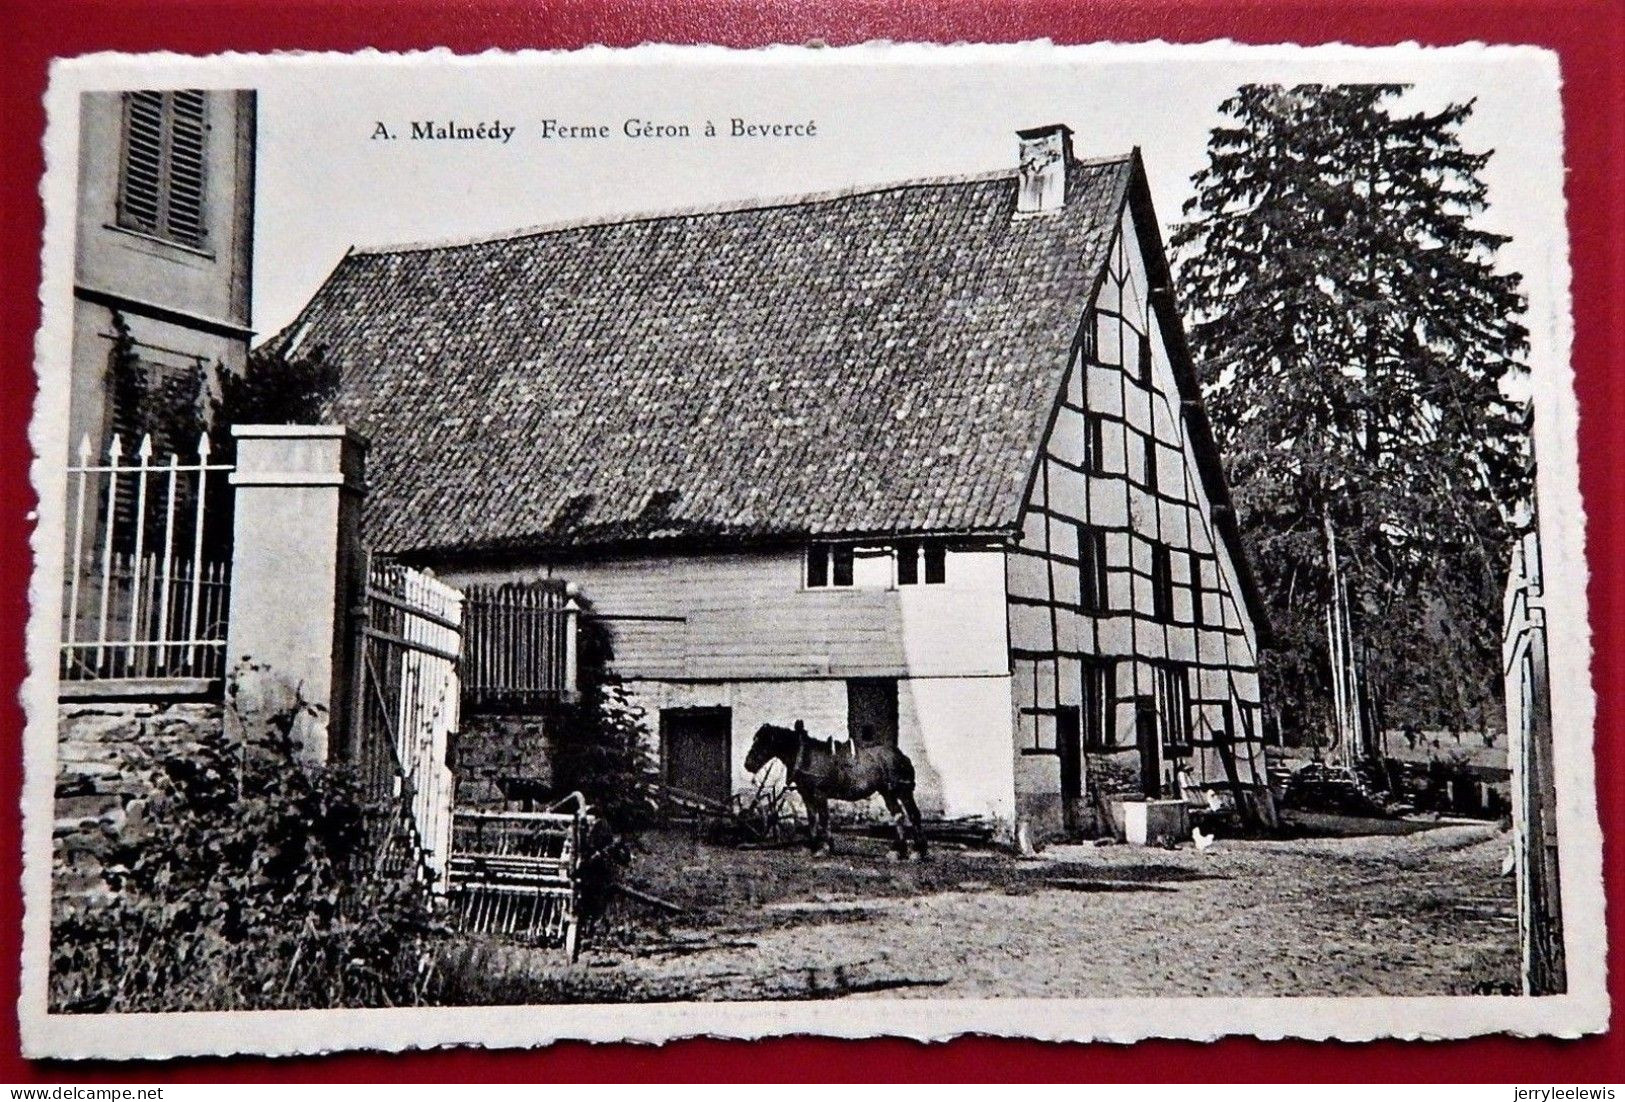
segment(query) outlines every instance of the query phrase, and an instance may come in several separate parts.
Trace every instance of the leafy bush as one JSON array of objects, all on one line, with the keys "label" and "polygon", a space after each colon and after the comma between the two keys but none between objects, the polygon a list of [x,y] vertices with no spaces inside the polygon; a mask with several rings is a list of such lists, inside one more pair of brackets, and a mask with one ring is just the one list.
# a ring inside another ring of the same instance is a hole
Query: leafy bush
[{"label": "leafy bush", "polygon": [[579,698],[564,709],[551,749],[554,788],[560,792],[580,791],[594,810],[617,830],[638,829],[652,822],[658,809],[651,782],[657,777],[646,710],[631,700],[620,682],[607,672],[612,653],[610,637],[601,623],[587,616],[580,617]]},{"label": "leafy bush", "polygon": [[109,355],[106,382],[114,413],[112,429],[125,435],[126,456],[132,454],[143,436],[151,436],[158,451],[192,455],[207,424],[210,404],[208,378],[223,374],[218,365],[208,370],[200,362],[185,368],[162,369],[143,359],[122,312],[112,312],[113,339]]},{"label": "leafy bush", "polygon": [[321,424],[330,417],[341,381],[338,366],[326,359],[325,349],[319,346],[306,356],[289,356],[277,348],[262,347],[251,354],[241,375],[228,373],[222,376],[220,397],[214,411],[215,423],[225,426],[235,423],[277,424]]},{"label": "leafy bush", "polygon": [[237,708],[241,669],[227,692],[228,716],[238,721],[208,730],[192,754],[172,758],[153,771],[150,800],[132,805],[125,825],[109,830],[103,854],[104,893],[59,901],[53,913],[51,1003],[56,1012],[160,1011],[404,1005],[420,1003],[429,980],[422,965],[431,946],[445,934],[420,883],[383,871],[380,824],[391,821],[387,810],[369,806],[350,775],[301,762],[297,735],[303,724],[321,721],[320,711],[296,696],[279,708],[246,715]]}]

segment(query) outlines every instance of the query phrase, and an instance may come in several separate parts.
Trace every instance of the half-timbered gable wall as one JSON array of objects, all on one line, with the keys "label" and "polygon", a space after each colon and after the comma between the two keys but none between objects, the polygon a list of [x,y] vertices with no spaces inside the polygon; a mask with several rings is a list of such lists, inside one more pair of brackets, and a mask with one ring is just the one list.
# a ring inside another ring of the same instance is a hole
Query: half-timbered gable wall
[{"label": "half-timbered gable wall", "polygon": [[1098,292],[1085,319],[1024,510],[1020,540],[1007,560],[1018,805],[1038,836],[1099,827],[1107,796],[1120,792],[1173,795],[1182,763],[1196,784],[1229,791],[1232,776],[1246,787],[1263,783],[1264,767],[1258,738],[1257,639],[1229,550],[1215,529],[1167,350],[1151,304],[1134,216],[1126,209]]}]

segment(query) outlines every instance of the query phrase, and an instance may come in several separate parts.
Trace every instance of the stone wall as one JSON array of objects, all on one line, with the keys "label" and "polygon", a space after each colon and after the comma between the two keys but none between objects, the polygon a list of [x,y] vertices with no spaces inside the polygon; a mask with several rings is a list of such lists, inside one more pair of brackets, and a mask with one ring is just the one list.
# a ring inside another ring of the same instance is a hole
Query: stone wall
[{"label": "stone wall", "polygon": [[192,753],[202,737],[219,729],[223,717],[219,703],[65,702],[58,704],[58,758],[55,789],[54,832],[55,891],[79,894],[99,885],[100,856],[109,838],[123,827],[129,816],[138,815],[149,792],[147,780],[153,768],[170,758]]},{"label": "stone wall", "polygon": [[549,720],[541,715],[463,714],[455,747],[456,806],[488,809],[522,805],[528,797],[551,789],[552,775],[549,757]]}]

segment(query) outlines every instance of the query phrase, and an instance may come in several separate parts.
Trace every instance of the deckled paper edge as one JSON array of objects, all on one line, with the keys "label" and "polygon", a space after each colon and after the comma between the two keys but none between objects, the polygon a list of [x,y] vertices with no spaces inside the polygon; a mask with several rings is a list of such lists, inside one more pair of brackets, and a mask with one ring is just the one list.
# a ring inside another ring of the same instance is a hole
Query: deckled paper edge
[{"label": "deckled paper edge", "polygon": [[[656,1044],[688,1037],[759,1038],[803,1033],[848,1038],[891,1036],[938,1042],[969,1034],[1061,1041],[1214,1040],[1227,1035],[1357,1041],[1385,1038],[1437,1040],[1489,1034],[1572,1037],[1606,1030],[1609,1017],[1601,849],[1591,737],[1595,712],[1586,599],[1585,518],[1579,490],[1570,285],[1558,57],[1551,50],[1519,45],[1249,46],[1225,40],[1199,44],[1137,43],[962,45],[872,43],[835,49],[777,45],[756,50],[653,44],[627,49],[597,46],[571,51],[294,52],[210,55],[100,53],[53,61],[47,93],[46,173],[39,187],[47,214],[42,259],[42,323],[34,351],[40,391],[30,429],[32,483],[39,497],[27,638],[30,671],[20,693],[25,709],[23,968],[19,1013],[25,1056],[114,1059],[237,1054],[317,1054],[356,1048],[396,1051],[458,1045],[517,1048],[567,1040]],[[1558,821],[1570,993],[1538,999],[1500,996],[1284,998],[857,1000],[823,1002],[619,1004],[207,1013],[179,1015],[52,1015],[45,1013],[56,735],[56,604],[61,585],[60,541],[65,510],[67,379],[48,365],[71,360],[73,242],[79,91],[124,86],[159,67],[185,70],[193,86],[241,87],[243,67],[323,64],[392,65],[656,64],[672,62],[813,63],[922,62],[946,64],[1122,60],[1171,52],[1255,60],[1354,60],[1449,52],[1535,60],[1551,88],[1553,146],[1550,269],[1555,302],[1551,316],[1528,322],[1549,325],[1557,353],[1550,377],[1537,379],[1535,426],[1553,684],[1570,687],[1553,695],[1560,802]]]}]

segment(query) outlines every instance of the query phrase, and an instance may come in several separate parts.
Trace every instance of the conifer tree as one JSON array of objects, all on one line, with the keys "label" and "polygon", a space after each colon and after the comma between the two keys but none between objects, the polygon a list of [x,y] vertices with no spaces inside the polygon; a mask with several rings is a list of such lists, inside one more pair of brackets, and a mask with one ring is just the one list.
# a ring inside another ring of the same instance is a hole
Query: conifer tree
[{"label": "conifer tree", "polygon": [[1406,112],[1402,86],[1247,85],[1220,106],[1227,121],[1211,132],[1207,161],[1173,239],[1190,340],[1244,533],[1281,645],[1265,657],[1266,688],[1288,738],[1317,742],[1331,704],[1325,611],[1329,597],[1328,521],[1349,592],[1355,648],[1379,725],[1391,729],[1409,725],[1479,726],[1498,717],[1500,596],[1510,549],[1511,522],[1529,497],[1526,411],[1503,387],[1527,349],[1518,276],[1497,271],[1494,258],[1506,239],[1473,225],[1487,203],[1481,173],[1492,154],[1464,150],[1458,133],[1473,104],[1454,104],[1436,112]]}]

